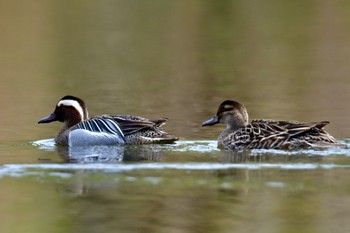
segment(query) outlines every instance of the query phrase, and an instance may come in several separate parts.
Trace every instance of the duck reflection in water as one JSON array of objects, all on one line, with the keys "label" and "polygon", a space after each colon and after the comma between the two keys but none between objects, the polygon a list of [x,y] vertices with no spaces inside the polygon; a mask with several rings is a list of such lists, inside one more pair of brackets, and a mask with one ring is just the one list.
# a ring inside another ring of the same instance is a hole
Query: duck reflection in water
[{"label": "duck reflection in water", "polygon": [[66,162],[75,163],[84,163],[105,162],[122,162],[124,155],[124,147],[120,146],[96,146],[74,147],[69,147],[57,146],[56,149],[60,157],[62,157]]},{"label": "duck reflection in water", "polygon": [[115,162],[142,161],[146,160],[151,161],[161,161],[164,156],[164,151],[158,149],[158,148],[151,145],[139,145],[137,146],[96,146],[74,147],[69,147],[57,146],[56,149],[60,157],[62,157],[66,162],[73,163],[106,163]]}]

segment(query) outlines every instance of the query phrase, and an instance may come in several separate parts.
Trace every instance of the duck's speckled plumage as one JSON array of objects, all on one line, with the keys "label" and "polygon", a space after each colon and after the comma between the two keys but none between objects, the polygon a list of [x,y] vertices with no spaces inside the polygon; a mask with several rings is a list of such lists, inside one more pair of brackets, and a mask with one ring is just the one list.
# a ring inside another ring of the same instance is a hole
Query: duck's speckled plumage
[{"label": "duck's speckled plumage", "polygon": [[55,110],[51,115],[40,120],[38,123],[48,123],[54,121],[59,121],[64,123],[55,139],[56,143],[61,145],[76,146],[99,145],[113,145],[136,144],[165,143],[172,143],[179,139],[161,130],[161,126],[165,123],[166,119],[162,118],[153,120],[137,116],[127,115],[105,115],[88,118],[88,112],[84,101],[77,97],[73,96],[65,96],[57,103]]},{"label": "duck's speckled plumage", "polygon": [[104,115],[101,117],[111,119],[117,122],[119,126],[124,134],[125,138],[127,144],[137,144],[160,143],[171,143],[178,139],[172,135],[169,134],[161,129],[161,126],[164,125],[168,118],[149,119],[137,116],[127,115]]},{"label": "duck's speckled plumage", "polygon": [[245,107],[238,102],[230,100],[225,100],[220,106],[216,115],[212,118],[201,125],[206,126],[222,123],[227,124],[227,127],[220,135],[218,139],[218,147],[229,150],[238,149],[283,149],[306,148],[324,148],[344,145],[338,143],[332,136],[323,129],[329,122],[325,121],[306,123],[293,121],[261,120],[253,120],[249,123],[248,118],[248,114]]}]

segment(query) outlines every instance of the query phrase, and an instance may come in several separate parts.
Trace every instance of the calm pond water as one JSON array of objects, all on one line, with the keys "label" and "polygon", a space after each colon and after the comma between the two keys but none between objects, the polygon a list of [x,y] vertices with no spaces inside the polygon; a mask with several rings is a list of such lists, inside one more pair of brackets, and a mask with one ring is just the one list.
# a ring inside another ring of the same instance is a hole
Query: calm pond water
[{"label": "calm pond water", "polygon": [[[345,1],[281,1],[277,0],[259,1],[212,1],[208,0],[178,1],[164,0],[142,1],[88,1],[5,1],[0,3],[0,101],[2,108],[0,112],[0,232],[66,232],[182,232],[334,232],[347,232],[350,227],[350,126],[349,121],[350,77],[350,4]],[[38,120],[52,112],[57,101],[66,94],[77,95],[86,101],[91,116],[102,114],[132,114],[150,118],[169,117],[165,130],[182,138],[176,144],[159,145],[70,149],[55,146],[52,139],[60,127],[59,123],[37,125]],[[283,150],[221,151],[216,148],[216,138],[224,126],[200,127],[201,123],[215,113],[219,104],[226,99],[235,99],[246,105],[251,118],[268,118],[286,120],[313,121],[329,120],[331,124],[326,129],[348,147],[343,149],[281,151]]]}]

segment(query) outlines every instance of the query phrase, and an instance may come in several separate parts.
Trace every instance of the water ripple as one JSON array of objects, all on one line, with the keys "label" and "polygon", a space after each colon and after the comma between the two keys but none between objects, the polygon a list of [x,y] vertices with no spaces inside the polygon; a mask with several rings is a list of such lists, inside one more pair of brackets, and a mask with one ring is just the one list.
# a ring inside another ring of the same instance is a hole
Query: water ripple
[{"label": "water ripple", "polygon": [[[204,153],[211,152],[220,151],[217,147],[217,141],[213,140],[180,140],[173,144],[158,144],[150,145],[149,149],[154,150],[164,150],[176,152],[191,152]],[[303,149],[289,150],[267,149],[256,149],[250,150],[252,155],[266,154],[289,155],[298,155],[302,154],[307,155],[317,155],[321,156],[334,155],[341,155],[350,156],[350,144],[349,139],[343,139],[338,141],[344,144],[348,147],[344,148],[339,148],[317,149]],[[53,139],[45,139],[33,142],[32,144],[42,150],[55,151],[56,149],[55,143]]]},{"label": "water ripple", "polygon": [[[159,144],[147,145],[145,146],[149,146],[154,150],[170,150],[180,152],[191,152],[189,151],[198,152],[207,152],[218,151],[217,144],[218,143],[214,140],[181,140],[177,141],[173,144]],[[32,142],[33,145],[38,147],[40,149],[50,151],[55,151],[56,149],[54,139],[42,139],[44,140],[40,140]]]},{"label": "water ripple", "polygon": [[271,169],[294,170],[332,169],[349,169],[350,165],[328,164],[322,164],[308,163],[302,164],[298,163],[292,164],[273,164],[265,163],[243,164],[215,163],[150,163],[128,164],[115,164],[96,163],[92,164],[8,164],[0,166],[0,177],[8,176],[12,177],[35,176],[47,174],[51,176],[56,176],[64,178],[69,177],[72,172],[83,170],[86,172],[90,172],[94,173],[98,172],[109,173],[116,173],[127,172],[137,170],[162,170],[166,169],[187,170],[200,170],[205,171],[237,169],[255,170],[262,169]]}]

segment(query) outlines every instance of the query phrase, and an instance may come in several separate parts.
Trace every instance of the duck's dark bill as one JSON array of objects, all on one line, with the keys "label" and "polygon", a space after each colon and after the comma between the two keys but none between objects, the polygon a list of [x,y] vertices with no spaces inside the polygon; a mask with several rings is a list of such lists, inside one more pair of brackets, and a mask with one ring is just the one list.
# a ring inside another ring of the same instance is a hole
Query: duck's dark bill
[{"label": "duck's dark bill", "polygon": [[209,126],[219,123],[217,116],[213,116],[212,118],[202,123],[202,126]]},{"label": "duck's dark bill", "polygon": [[55,121],[57,121],[57,117],[54,112],[53,114],[52,112],[52,114],[46,117],[39,120],[38,123],[38,124],[43,123],[49,123]]}]

